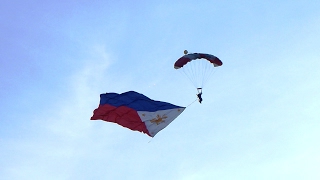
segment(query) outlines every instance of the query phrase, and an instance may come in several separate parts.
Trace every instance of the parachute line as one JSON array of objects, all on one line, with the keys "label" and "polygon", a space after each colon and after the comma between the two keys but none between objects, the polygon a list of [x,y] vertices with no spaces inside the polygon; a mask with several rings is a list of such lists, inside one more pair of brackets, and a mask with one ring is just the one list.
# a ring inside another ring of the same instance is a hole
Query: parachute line
[{"label": "parachute line", "polygon": [[203,88],[204,86],[210,78],[215,71],[216,68],[214,68],[212,63],[211,63],[206,60],[201,59],[199,60],[195,60],[197,61],[184,65],[183,69],[182,67],[181,69],[184,74],[194,86],[196,88]]},{"label": "parachute line", "polygon": [[174,64],[174,68],[176,69],[180,69],[189,80],[194,86],[196,88],[203,88],[207,82],[216,71],[216,67],[218,67],[222,65],[223,64],[221,60],[215,56],[214,56],[210,54],[198,53],[194,53],[186,54],[187,52],[185,51],[185,55],[178,59]]}]

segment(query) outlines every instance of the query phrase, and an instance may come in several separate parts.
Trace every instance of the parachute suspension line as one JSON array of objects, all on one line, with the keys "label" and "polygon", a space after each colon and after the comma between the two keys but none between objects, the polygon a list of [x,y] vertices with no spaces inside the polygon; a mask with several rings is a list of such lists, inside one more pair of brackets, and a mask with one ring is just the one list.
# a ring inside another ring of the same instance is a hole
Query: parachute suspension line
[{"label": "parachute suspension line", "polygon": [[202,81],[202,85],[203,87],[214,73],[216,71],[216,67],[213,67],[215,66],[211,63],[205,63],[205,66],[203,67],[204,69],[204,73],[202,77],[203,77]]},{"label": "parachute suspension line", "polygon": [[190,59],[190,61],[188,63],[184,64],[182,68],[181,68],[184,74],[194,86],[196,88],[203,88],[207,82],[215,72],[217,67],[215,67],[213,63],[211,63],[208,59],[202,58],[198,58],[196,59]]},{"label": "parachute suspension line", "polygon": [[[217,70],[217,67],[213,67],[215,68],[209,68],[210,70],[206,79],[205,80],[205,84],[210,78],[211,77],[213,76],[213,73],[214,75]],[[212,64],[212,66],[213,66],[213,65]]]},{"label": "parachute suspension line", "polygon": [[201,78],[202,76],[201,83],[201,87],[203,87],[205,82],[204,83],[207,74],[208,68],[207,69],[209,63],[205,60],[201,60],[202,66],[202,70],[203,68],[202,73]]},{"label": "parachute suspension line", "polygon": [[[191,65],[189,63],[185,65],[184,66],[182,69],[182,70],[185,75],[194,86],[197,87],[197,81],[196,76],[197,70],[195,66]],[[184,54],[187,55],[189,52],[186,50],[184,50]]]},{"label": "parachute suspension line", "polygon": [[198,83],[196,88],[203,88],[205,84],[210,77],[211,75],[211,71],[214,69],[213,64],[204,59],[200,59],[196,61],[197,67],[197,76],[196,74],[197,79],[196,82]]},{"label": "parachute suspension line", "polygon": [[207,60],[199,59],[200,60],[195,60],[194,62],[186,64],[183,68],[181,68],[184,74],[194,86],[196,88],[203,88],[203,87],[205,84],[210,78],[212,74],[215,70],[212,63],[208,62]]},{"label": "parachute suspension line", "polygon": [[192,84],[196,87],[197,87],[197,83],[196,74],[197,71],[195,66],[191,64],[186,64],[182,69],[184,73],[188,78]]},{"label": "parachute suspension line", "polygon": [[182,71],[192,84],[196,87],[195,81],[191,73],[189,72],[187,72],[189,71],[185,68],[184,67]]},{"label": "parachute suspension line", "polygon": [[194,74],[195,80],[196,88],[200,88],[198,87],[201,86],[201,70],[202,72],[201,68],[201,64],[197,61],[199,60],[194,60],[196,61],[192,64],[196,65],[192,67],[194,67],[193,72],[194,70]]},{"label": "parachute suspension line", "polygon": [[201,88],[202,86],[202,81],[201,83],[202,79],[203,70],[202,65],[202,59],[197,59],[199,60],[196,60],[197,71],[197,75],[196,75],[197,77],[197,81],[196,79],[197,83],[197,88]]},{"label": "parachute suspension line", "polygon": [[205,60],[202,59],[197,61],[199,62],[200,64],[201,62],[199,71],[201,74],[199,76],[199,81],[198,79],[199,84],[197,88],[203,88],[207,81],[209,80],[213,73],[216,69],[213,64]]},{"label": "parachute suspension line", "polygon": [[196,60],[192,63],[194,64],[190,64],[193,69],[193,75],[195,79],[194,78],[195,87],[198,88],[202,88],[203,84],[202,82],[203,74],[205,73],[203,69],[203,60],[201,59],[197,60]]}]

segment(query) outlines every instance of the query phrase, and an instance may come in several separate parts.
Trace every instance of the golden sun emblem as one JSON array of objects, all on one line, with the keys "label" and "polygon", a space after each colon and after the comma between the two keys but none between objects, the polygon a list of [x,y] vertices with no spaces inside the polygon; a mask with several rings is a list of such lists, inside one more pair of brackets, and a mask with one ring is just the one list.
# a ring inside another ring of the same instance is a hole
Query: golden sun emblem
[{"label": "golden sun emblem", "polygon": [[167,116],[165,114],[161,116],[159,115],[157,115],[155,119],[154,117],[151,121],[150,119],[151,123],[156,123],[158,125],[163,122],[166,122],[163,120],[167,118]]}]

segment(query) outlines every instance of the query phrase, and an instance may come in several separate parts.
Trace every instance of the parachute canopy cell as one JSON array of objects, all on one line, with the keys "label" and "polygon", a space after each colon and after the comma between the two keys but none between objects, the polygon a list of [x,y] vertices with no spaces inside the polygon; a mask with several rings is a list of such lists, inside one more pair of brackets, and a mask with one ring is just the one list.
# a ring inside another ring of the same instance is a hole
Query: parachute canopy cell
[{"label": "parachute canopy cell", "polygon": [[100,95],[100,103],[98,108],[94,110],[93,117],[92,115],[91,120],[103,120],[108,122],[112,122],[135,131],[139,131],[153,137],[160,131],[170,124],[170,123],[184,111],[185,107],[174,105],[166,102],[158,101],[153,100],[142,94],[138,93],[134,91],[129,91],[121,94],[113,93],[106,93]]},{"label": "parachute canopy cell", "polygon": [[178,69],[182,67],[188,63],[194,60],[201,59],[205,59],[212,63],[214,67],[221,66],[223,64],[221,60],[215,56],[210,54],[198,53],[194,53],[190,54],[187,54],[178,59],[175,63],[174,66],[175,69]]}]

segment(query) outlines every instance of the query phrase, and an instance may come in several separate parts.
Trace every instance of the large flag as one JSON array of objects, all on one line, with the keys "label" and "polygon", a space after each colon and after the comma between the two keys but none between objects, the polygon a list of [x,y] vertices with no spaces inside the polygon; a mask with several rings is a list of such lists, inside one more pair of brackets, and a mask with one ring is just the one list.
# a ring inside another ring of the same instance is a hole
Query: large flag
[{"label": "large flag", "polygon": [[90,120],[102,120],[115,123],[132,130],[143,132],[152,137],[154,137],[159,131],[163,129],[167,126],[178,116],[184,111],[185,107],[177,106],[166,102],[156,101],[149,98],[142,94],[133,91],[129,91],[121,94],[113,93],[106,93],[100,95],[100,103],[98,108],[94,110],[94,113]]}]

